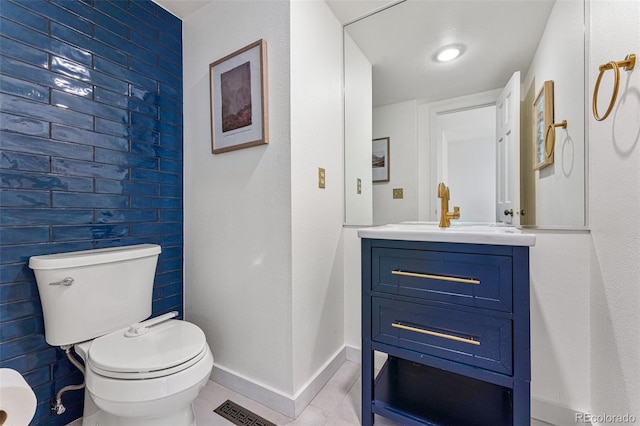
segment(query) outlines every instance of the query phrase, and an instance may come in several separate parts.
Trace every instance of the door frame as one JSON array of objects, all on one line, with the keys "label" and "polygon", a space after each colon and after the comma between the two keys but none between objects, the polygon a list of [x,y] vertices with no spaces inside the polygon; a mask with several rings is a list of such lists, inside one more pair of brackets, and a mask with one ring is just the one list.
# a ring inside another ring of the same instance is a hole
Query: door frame
[{"label": "door frame", "polygon": [[[439,221],[437,209],[439,205],[437,200],[438,168],[438,146],[437,123],[439,115],[459,111],[481,107],[496,105],[497,100],[502,89],[493,90],[437,102],[429,104],[429,120],[428,129],[424,129],[429,137],[419,137],[419,159],[428,165],[428,172],[419,177],[419,216],[419,220],[426,221]],[[426,168],[418,167],[419,171]]]}]

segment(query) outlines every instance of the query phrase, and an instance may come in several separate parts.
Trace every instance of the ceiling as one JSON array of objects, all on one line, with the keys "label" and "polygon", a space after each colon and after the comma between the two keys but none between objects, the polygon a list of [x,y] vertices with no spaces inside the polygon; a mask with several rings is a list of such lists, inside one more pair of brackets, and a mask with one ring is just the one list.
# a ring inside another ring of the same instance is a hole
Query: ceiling
[{"label": "ceiling", "polygon": [[[420,99],[426,103],[504,87],[514,71],[521,71],[521,79],[528,69],[541,37],[554,2],[553,0],[408,0],[344,27],[373,66],[373,106],[387,105],[411,99]],[[437,63],[431,59],[435,51],[442,46],[459,42],[466,46],[466,51],[460,58],[448,63]]]},{"label": "ceiling", "polygon": [[173,14],[181,19],[183,19],[194,12],[210,3],[213,0],[152,0],[156,3]]},{"label": "ceiling", "polygon": [[[374,106],[391,104],[410,99],[419,99],[430,102],[503,87],[514,71],[519,70],[524,74],[528,68],[555,0],[325,0],[335,15],[369,60],[373,64]],[[153,0],[158,4],[183,19],[215,0]],[[451,63],[435,63],[430,59],[437,48],[449,43],[464,43],[467,49],[464,55]]]},{"label": "ceiling", "polygon": [[[396,3],[402,0],[327,0],[327,2],[340,22],[344,24],[353,20],[369,14],[390,4]],[[216,0],[153,0],[153,1],[181,19],[185,18],[199,9]]]},{"label": "ceiling", "polygon": [[383,9],[397,3],[404,1],[405,0],[325,0],[332,10],[334,14],[343,25]]}]

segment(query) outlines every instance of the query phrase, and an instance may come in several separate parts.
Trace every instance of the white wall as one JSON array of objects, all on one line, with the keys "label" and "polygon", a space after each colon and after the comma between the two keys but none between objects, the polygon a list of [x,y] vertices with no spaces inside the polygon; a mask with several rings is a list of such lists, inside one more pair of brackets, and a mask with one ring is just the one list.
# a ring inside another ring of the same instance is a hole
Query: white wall
[{"label": "white wall", "polygon": [[349,227],[345,226],[343,230],[344,258],[344,269],[345,273],[344,284],[344,314],[345,326],[344,324],[345,346],[358,349],[361,349],[361,310],[362,302],[361,279],[361,251],[360,240],[357,236],[357,227]]},{"label": "white wall", "polygon": [[[575,424],[575,418],[571,412],[564,413],[565,423],[547,413],[549,405],[580,412],[588,412],[590,405],[590,372],[589,287],[589,234],[585,231],[537,231],[536,236],[536,245],[530,250],[531,344],[532,371],[531,392],[534,403],[532,410],[534,416],[554,424]],[[544,403],[543,410],[535,410],[538,402]]]},{"label": "white wall", "polygon": [[[371,64],[349,35],[344,33],[344,41],[345,117],[344,121],[345,131],[344,155],[345,197],[345,223],[355,225],[369,225],[373,223],[372,152],[372,133],[373,129],[372,118],[372,68]],[[357,194],[357,182],[359,178],[361,183],[361,193]]]},{"label": "white wall", "polygon": [[[590,270],[591,294],[591,375],[592,409],[594,414],[612,413],[623,414],[628,413],[636,415],[636,422],[640,422],[640,224],[637,214],[640,204],[640,70],[638,63],[632,72],[620,70],[620,91],[616,105],[610,117],[601,123],[589,116],[590,197],[591,257],[589,265],[583,265]],[[640,56],[640,1],[603,1],[591,1],[591,40],[589,90],[592,95],[600,64],[621,60],[631,53]],[[612,76],[609,71],[601,88],[599,111],[603,115],[610,99]]]},{"label": "white wall", "polygon": [[523,83],[523,94],[533,85],[536,96],[545,81],[554,80],[554,122],[558,123],[567,120],[567,129],[557,128],[554,160],[553,164],[535,172],[535,205],[536,213],[535,224],[539,226],[583,226],[585,222],[584,211],[584,184],[585,168],[582,160],[585,156],[584,145],[584,107],[578,103],[569,100],[583,99],[584,87],[584,76],[570,64],[581,64],[584,60],[584,41],[582,36],[584,23],[584,3],[579,1],[564,0],[555,2],[542,38]]},{"label": "white wall", "polygon": [[[417,107],[415,99],[407,102],[373,108],[373,138],[390,137],[390,144],[389,153],[390,165],[389,170],[390,182],[380,182],[373,185],[373,224],[397,223],[402,221],[417,220],[418,214],[418,162],[417,127]],[[404,199],[393,199],[393,188],[403,188]]]},{"label": "white wall", "polygon": [[[342,152],[342,28],[324,1],[300,2],[278,1],[213,2],[183,20],[185,114],[185,317],[203,328],[215,358],[214,378],[290,416],[296,415],[330,375],[344,343],[342,245],[343,201]],[[269,144],[217,155],[210,154],[209,83],[208,66],[212,62],[261,38],[267,41],[268,66]],[[318,189],[318,166],[326,169],[326,189]]]},{"label": "white wall", "polygon": [[[213,2],[183,20],[184,69],[185,269],[185,317],[203,329],[212,348],[216,365],[287,393],[292,393],[292,314],[292,264],[290,127],[290,94],[289,1],[245,1],[240,2]],[[270,144],[216,155],[211,154],[209,103],[209,64],[259,39],[267,40]]]},{"label": "white wall", "polygon": [[[293,1],[291,7],[291,156],[293,300],[293,392],[301,391],[308,380],[344,345],[343,292],[343,254],[341,231],[344,218],[343,144],[342,61],[342,27],[324,1]],[[318,189],[318,167],[324,168],[326,175],[325,189]]]}]

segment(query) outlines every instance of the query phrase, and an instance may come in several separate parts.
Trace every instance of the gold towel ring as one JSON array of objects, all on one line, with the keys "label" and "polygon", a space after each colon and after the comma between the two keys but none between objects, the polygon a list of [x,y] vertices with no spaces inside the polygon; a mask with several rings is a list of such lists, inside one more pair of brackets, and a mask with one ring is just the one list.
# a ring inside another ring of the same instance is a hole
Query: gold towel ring
[{"label": "gold towel ring", "polygon": [[[612,61],[599,67],[600,72],[597,79],[594,91],[592,105],[592,109],[594,117],[597,121],[602,121],[608,117],[612,110],[618,95],[620,78],[620,73],[619,68],[622,67],[628,72],[634,68],[636,58],[635,54],[631,54],[626,57],[624,61]],[[614,86],[610,103],[604,115],[601,118],[597,110],[597,100],[600,84],[605,71],[612,68],[614,72]]]},{"label": "gold towel ring", "polygon": [[[561,127],[566,129],[567,125],[567,120],[564,120],[560,123],[553,123],[549,125],[545,134],[544,146],[545,158],[549,158],[553,155],[555,148],[556,133],[555,130],[556,127]],[[551,145],[551,147],[548,151],[547,147],[549,143],[549,133],[551,130],[553,135]]]}]

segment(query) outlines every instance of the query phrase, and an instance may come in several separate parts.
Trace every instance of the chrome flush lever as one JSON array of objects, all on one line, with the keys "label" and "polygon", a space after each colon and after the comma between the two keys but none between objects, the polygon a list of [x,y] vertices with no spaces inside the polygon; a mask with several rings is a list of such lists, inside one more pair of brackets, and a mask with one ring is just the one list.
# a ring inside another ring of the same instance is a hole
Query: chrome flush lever
[{"label": "chrome flush lever", "polygon": [[72,285],[74,283],[74,279],[71,277],[65,277],[63,280],[56,282],[49,283],[49,285],[68,286]]}]

